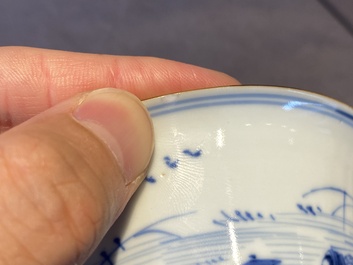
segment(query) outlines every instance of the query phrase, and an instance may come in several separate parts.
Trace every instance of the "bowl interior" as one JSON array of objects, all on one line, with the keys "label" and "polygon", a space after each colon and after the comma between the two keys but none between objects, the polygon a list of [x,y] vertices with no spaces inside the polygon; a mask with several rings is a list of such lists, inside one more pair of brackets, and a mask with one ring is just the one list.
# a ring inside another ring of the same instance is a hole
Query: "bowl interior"
[{"label": "bowl interior", "polygon": [[[353,165],[351,161],[353,149],[353,112],[349,107],[331,99],[298,90],[268,87],[224,87],[176,94],[144,101],[154,122],[156,143],[153,159],[146,180],[134,197],[116,226],[112,228],[101,248],[112,263],[123,264],[208,264],[216,263],[233,264],[282,264],[300,264],[320,264],[327,253],[337,253],[344,256],[352,254],[353,237],[353,199]],[[298,252],[298,245],[304,245]]]}]

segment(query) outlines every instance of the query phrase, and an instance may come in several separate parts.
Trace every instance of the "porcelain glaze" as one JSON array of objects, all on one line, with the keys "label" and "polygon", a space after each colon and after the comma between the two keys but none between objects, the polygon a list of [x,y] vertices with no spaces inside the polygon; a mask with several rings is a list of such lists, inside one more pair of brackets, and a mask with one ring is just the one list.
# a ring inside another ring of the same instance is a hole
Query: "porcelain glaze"
[{"label": "porcelain glaze", "polygon": [[336,101],[317,95],[297,90],[282,88],[248,86],[215,88],[177,94],[145,101],[154,123],[156,144],[153,160],[147,178],[124,212],[87,264],[113,265],[150,264],[180,264],[207,265],[216,264],[261,265],[335,264],[353,265],[353,109]]}]

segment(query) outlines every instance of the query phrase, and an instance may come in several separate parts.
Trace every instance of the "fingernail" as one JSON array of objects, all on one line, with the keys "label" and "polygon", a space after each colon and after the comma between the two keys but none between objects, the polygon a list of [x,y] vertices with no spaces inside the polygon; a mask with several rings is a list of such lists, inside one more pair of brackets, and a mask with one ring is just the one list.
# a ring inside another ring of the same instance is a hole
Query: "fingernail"
[{"label": "fingernail", "polygon": [[152,155],[153,145],[153,131],[151,122],[147,111],[138,98],[131,94],[122,90],[110,88],[105,88],[94,91],[85,96],[73,113],[74,118],[80,123],[87,128],[105,143],[115,157],[122,171],[126,185],[134,181],[138,177],[145,173]]}]

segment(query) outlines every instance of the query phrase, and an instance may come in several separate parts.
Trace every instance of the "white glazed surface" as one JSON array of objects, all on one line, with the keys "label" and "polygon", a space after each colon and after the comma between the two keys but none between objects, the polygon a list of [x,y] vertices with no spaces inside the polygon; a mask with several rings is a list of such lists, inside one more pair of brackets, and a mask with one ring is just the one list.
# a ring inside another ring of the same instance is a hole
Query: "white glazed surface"
[{"label": "white glazed surface", "polygon": [[327,98],[301,91],[281,88],[247,86],[237,87],[215,88],[160,97],[145,102],[153,119],[156,143],[154,157],[146,180],[121,217],[93,256],[86,264],[191,264],[195,265],[222,264],[264,265],[279,264],[329,264],[330,257],[339,257],[347,261],[336,264],[352,264],[353,242],[353,112],[349,107]]}]

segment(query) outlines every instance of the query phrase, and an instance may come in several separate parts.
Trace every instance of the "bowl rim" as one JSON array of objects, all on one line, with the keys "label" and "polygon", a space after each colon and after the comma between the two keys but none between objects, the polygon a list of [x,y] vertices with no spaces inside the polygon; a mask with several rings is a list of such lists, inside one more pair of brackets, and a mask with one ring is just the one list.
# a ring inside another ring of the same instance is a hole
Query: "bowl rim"
[{"label": "bowl rim", "polygon": [[[306,90],[292,87],[273,85],[249,84],[244,85],[224,85],[200,88],[190,90],[186,90],[158,96],[149,98],[142,101],[146,107],[154,102],[165,100],[168,98],[175,98],[175,96],[181,96],[186,97],[190,95],[197,94],[201,94],[208,91],[213,90],[225,90],[237,88],[240,89],[248,89],[251,91],[258,90],[262,90],[263,92],[280,91],[283,93],[294,94],[300,95],[306,97],[317,100],[328,105],[337,109],[343,109],[351,118],[353,121],[353,106],[351,106],[334,98],[319,93]],[[174,101],[181,100],[179,99]]]},{"label": "bowl rim", "polygon": [[323,101],[330,105],[336,105],[341,107],[347,110],[353,114],[353,107],[348,104],[337,99],[320,93],[307,90],[300,88],[292,87],[288,86],[272,85],[250,84],[244,84],[239,85],[225,85],[205,87],[186,90],[170,93],[149,98],[141,101],[146,104],[150,104],[150,102],[157,100],[164,99],[168,97],[172,97],[178,95],[190,95],[196,93],[200,93],[211,90],[216,89],[220,89],[220,90],[233,88],[246,89],[264,89],[265,92],[271,90],[269,89],[275,90],[279,90],[288,92],[318,99],[318,100]]}]

